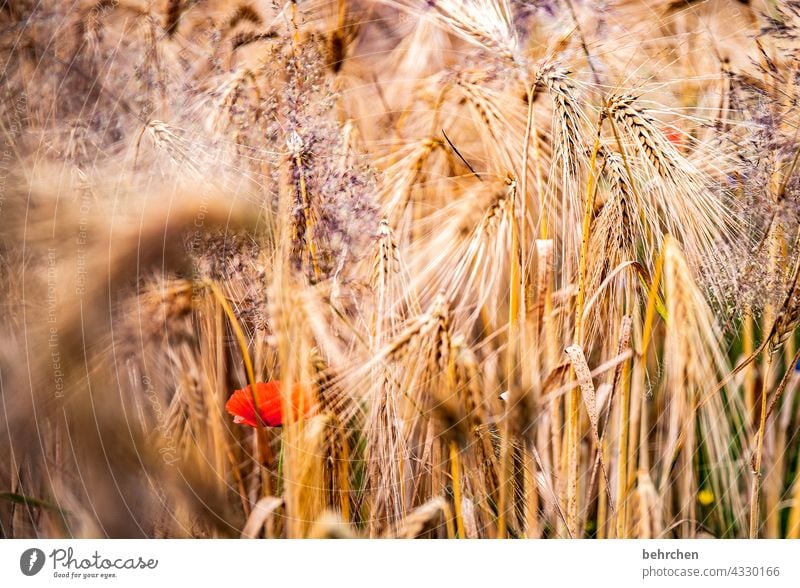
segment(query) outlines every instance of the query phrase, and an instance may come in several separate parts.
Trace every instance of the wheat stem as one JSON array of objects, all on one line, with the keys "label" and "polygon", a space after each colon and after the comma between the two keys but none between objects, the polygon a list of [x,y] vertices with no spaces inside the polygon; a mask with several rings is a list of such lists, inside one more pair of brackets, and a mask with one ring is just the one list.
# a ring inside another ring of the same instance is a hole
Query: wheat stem
[{"label": "wheat stem", "polygon": [[462,497],[460,476],[459,457],[458,448],[455,441],[451,441],[449,445],[452,482],[454,506],[457,532],[457,538],[465,538],[464,525],[462,511]]},{"label": "wheat stem", "polygon": [[767,399],[768,381],[772,360],[772,354],[768,353],[766,359],[761,391],[760,421],[757,436],[757,441],[756,450],[753,462],[753,478],[751,488],[749,538],[754,539],[758,538],[759,524],[759,504],[761,488],[761,472],[763,449],[763,441],[765,430],[767,415]]}]

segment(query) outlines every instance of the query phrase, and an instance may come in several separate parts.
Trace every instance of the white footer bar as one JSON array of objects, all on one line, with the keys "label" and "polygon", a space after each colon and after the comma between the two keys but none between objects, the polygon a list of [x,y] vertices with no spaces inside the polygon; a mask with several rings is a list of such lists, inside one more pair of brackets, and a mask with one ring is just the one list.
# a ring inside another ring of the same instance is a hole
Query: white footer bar
[{"label": "white footer bar", "polygon": [[800,541],[780,540],[663,540],[579,541],[551,540],[533,541],[511,540],[503,541],[291,540],[0,540],[0,585],[8,587],[82,585],[125,587],[164,586],[169,582],[202,581],[202,586],[225,582],[225,586],[314,586],[327,588],[373,586],[384,588],[551,586],[574,586],[584,582],[594,587],[661,586],[700,586],[704,588],[746,586],[773,587],[800,586]]}]

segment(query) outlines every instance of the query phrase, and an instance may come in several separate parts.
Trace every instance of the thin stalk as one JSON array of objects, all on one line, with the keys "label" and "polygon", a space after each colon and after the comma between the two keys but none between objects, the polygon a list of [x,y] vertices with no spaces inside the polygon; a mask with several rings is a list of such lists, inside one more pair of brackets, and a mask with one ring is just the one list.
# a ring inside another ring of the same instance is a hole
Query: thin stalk
[{"label": "thin stalk", "polygon": [[[744,382],[745,394],[744,394],[746,414],[754,414],[755,402],[756,373],[753,365],[746,368]],[[755,348],[754,321],[751,312],[748,310],[744,320],[743,345],[743,353],[745,357],[750,357],[753,353]]]},{"label": "thin stalk", "polygon": [[792,498],[791,502],[792,506],[789,515],[787,530],[787,538],[792,539],[800,539],[800,468],[797,468],[795,474],[793,486]]},{"label": "thin stalk", "polygon": [[764,372],[765,376],[762,381],[761,394],[761,407],[760,422],[757,437],[757,442],[756,451],[753,462],[753,478],[751,487],[750,508],[750,515],[749,538],[754,539],[758,538],[759,522],[759,505],[761,485],[761,472],[763,449],[763,441],[765,430],[767,414],[767,401],[768,379],[772,361],[772,353],[767,353]]},{"label": "thin stalk", "polygon": [[510,455],[508,433],[509,435],[508,417],[504,421],[502,438],[500,444],[500,470],[498,508],[497,529],[497,538],[500,539],[506,538],[507,529],[506,516],[506,511],[508,508],[508,480],[510,467],[509,465]]},{"label": "thin stalk", "polygon": [[623,364],[621,380],[619,384],[621,388],[620,403],[620,415],[618,427],[619,433],[619,442],[617,456],[617,502],[615,532],[615,538],[627,538],[627,503],[628,481],[628,451],[629,437],[630,403],[631,392],[629,378],[630,367],[627,361]]},{"label": "thin stalk", "polygon": [[[767,395],[769,384],[770,371],[773,359],[772,349],[768,341],[770,337],[766,336],[761,346],[767,345],[763,352],[764,362],[762,376],[759,423],[757,434],[756,451],[752,462],[753,470],[753,478],[751,486],[749,538],[757,538],[759,529],[759,503],[762,489],[761,470],[763,454],[763,445],[767,416]],[[783,233],[782,227],[779,223],[771,232],[772,239],[770,243],[770,268],[772,274],[779,271],[778,266]],[[776,309],[774,303],[768,303],[764,315],[765,325],[776,324]],[[770,332],[765,329],[765,333]]]},{"label": "thin stalk", "polygon": [[525,538],[540,538],[540,531],[537,518],[539,505],[538,492],[536,484],[536,463],[532,455],[530,447],[526,445],[523,450],[524,489],[525,495]]},{"label": "thin stalk", "polygon": [[[517,397],[511,390],[516,386],[515,379],[521,300],[521,275],[519,243],[519,228],[516,216],[516,201],[517,197],[516,186],[512,183],[509,189],[513,191],[511,195],[511,210],[510,217],[512,242],[511,247],[509,286],[509,327],[505,371],[510,398]],[[503,424],[503,434],[501,440],[501,474],[500,478],[498,524],[497,534],[498,538],[504,538],[506,534],[506,511],[508,507],[508,486],[510,474],[510,459],[509,440],[510,431],[508,413]]]},{"label": "thin stalk", "polygon": [[[598,498],[597,521],[597,530],[596,535],[598,539],[603,539],[607,537],[608,514],[608,506],[607,495],[608,489],[605,476],[599,477]],[[603,452],[604,460],[607,464],[608,448],[608,443],[604,436],[600,449]]]},{"label": "thin stalk", "polygon": [[345,428],[339,426],[339,441],[341,445],[341,458],[338,460],[339,464],[338,471],[339,483],[340,503],[342,514],[342,519],[349,524],[350,518],[350,494],[349,471],[350,458],[348,441],[346,437]]},{"label": "thin stalk", "polygon": [[451,441],[449,445],[452,482],[455,515],[456,521],[457,538],[461,539],[466,537],[464,527],[462,512],[462,498],[460,477],[459,456],[458,448],[455,441]]}]

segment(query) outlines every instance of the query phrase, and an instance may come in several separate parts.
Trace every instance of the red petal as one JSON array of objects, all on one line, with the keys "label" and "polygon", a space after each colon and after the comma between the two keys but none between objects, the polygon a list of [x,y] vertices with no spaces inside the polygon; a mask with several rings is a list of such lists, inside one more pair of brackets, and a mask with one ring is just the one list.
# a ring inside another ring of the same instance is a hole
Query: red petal
[{"label": "red petal", "polygon": [[264,424],[270,427],[278,427],[282,425],[282,410],[281,387],[280,381],[271,381],[266,383],[261,382],[257,383],[257,390],[258,394],[257,401],[259,405],[259,413]]},{"label": "red petal", "polygon": [[226,403],[225,408],[230,414],[234,416],[234,422],[249,425],[253,427],[257,427],[257,421],[250,387],[235,391]]},{"label": "red petal", "polygon": [[679,130],[673,127],[666,127],[664,130],[665,136],[670,142],[678,147],[681,147],[683,143],[683,137]]},{"label": "red petal", "polygon": [[[283,423],[281,388],[280,381],[257,382],[257,399],[259,410],[259,415],[264,425],[271,427],[280,427]],[[233,422],[258,427],[258,419],[254,410],[253,397],[250,385],[243,389],[234,392],[226,404],[226,410],[235,417]],[[303,406],[303,416],[308,416],[312,411],[312,402],[309,393],[303,394],[303,389],[295,384],[291,401],[295,411],[295,419],[300,418],[300,407]]]}]

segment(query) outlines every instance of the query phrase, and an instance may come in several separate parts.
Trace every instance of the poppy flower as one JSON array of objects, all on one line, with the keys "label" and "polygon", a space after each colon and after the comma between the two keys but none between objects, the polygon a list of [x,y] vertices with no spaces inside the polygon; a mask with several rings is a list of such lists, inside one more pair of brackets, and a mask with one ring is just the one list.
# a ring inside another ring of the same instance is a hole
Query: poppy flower
[{"label": "poppy flower", "polygon": [[[280,427],[283,423],[283,407],[281,393],[281,383],[278,379],[273,381],[256,383],[257,391],[258,413],[264,425],[271,427]],[[259,424],[254,405],[254,399],[251,386],[247,385],[244,389],[236,390],[227,401],[225,408],[234,418],[234,423],[257,427]],[[310,394],[298,384],[294,384],[292,392],[291,404],[294,409],[294,420],[307,416],[311,413],[313,404]],[[301,416],[301,407],[303,411]]]},{"label": "poppy flower", "polygon": [[664,130],[664,134],[667,140],[678,148],[681,148],[683,145],[683,136],[679,130],[674,127],[667,127],[662,130]]}]

